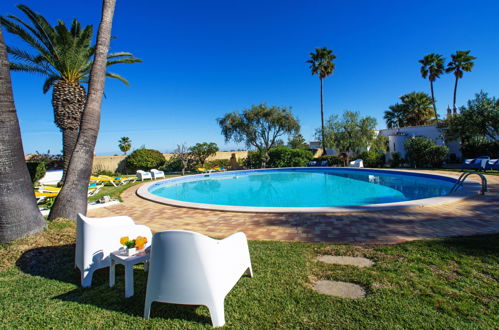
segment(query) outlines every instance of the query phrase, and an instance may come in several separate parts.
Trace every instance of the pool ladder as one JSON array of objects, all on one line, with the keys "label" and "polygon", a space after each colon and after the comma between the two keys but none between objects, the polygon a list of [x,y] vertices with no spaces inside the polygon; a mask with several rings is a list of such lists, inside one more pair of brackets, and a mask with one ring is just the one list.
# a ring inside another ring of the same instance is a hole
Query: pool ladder
[{"label": "pool ladder", "polygon": [[482,187],[481,191],[480,191],[482,195],[489,190],[487,190],[487,181],[486,177],[482,174],[476,171],[469,171],[467,172],[462,172],[460,176],[457,181],[451,189],[449,193],[453,193],[453,192],[457,191],[458,188],[462,186],[464,182],[470,175],[474,174],[478,175],[481,179]]}]

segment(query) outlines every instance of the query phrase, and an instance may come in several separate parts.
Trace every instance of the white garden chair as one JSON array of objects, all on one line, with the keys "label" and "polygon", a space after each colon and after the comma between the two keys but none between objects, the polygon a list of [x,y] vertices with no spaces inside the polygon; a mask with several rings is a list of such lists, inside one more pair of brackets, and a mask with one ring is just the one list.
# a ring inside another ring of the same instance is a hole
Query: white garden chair
[{"label": "white garden chair", "polygon": [[195,232],[176,230],[158,232],[153,236],[144,313],[144,318],[149,318],[151,306],[153,301],[168,303],[192,305],[206,305],[210,312],[213,326],[217,327],[225,325],[224,310],[224,298],[247,270],[250,276],[253,277],[249,251],[245,234],[240,232],[232,235],[222,240],[216,240]]},{"label": "white garden chair", "polygon": [[151,179],[152,181],[152,174],[149,172],[147,172],[142,170],[138,170],[136,173],[137,178],[143,181],[146,179]]},{"label": "white garden chair", "polygon": [[121,237],[127,236],[131,239],[141,236],[146,237],[150,243],[152,235],[151,231],[147,226],[135,224],[132,218],[125,216],[120,216],[104,218],[89,218],[78,213],[77,222],[77,230],[75,258],[75,265],[81,270],[81,283],[82,287],[87,287],[91,286],[92,278],[94,271],[101,268],[110,267],[110,253],[117,250],[121,247],[120,240]]},{"label": "white garden chair", "polygon": [[155,179],[161,178],[165,178],[165,176],[164,172],[156,169],[151,169],[152,178]]},{"label": "white garden chair", "polygon": [[363,160],[361,159],[357,159],[353,161],[350,161],[349,166],[349,167],[353,167],[362,168],[364,167],[363,162]]}]

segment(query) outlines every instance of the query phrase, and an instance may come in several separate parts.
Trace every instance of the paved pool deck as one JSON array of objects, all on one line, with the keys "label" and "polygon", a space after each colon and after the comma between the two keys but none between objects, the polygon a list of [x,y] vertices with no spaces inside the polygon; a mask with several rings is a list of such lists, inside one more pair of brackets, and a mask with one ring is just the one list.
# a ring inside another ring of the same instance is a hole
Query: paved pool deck
[{"label": "paved pool deck", "polygon": [[[90,217],[103,217],[121,215],[131,216],[137,223],[149,226],[153,232],[175,229],[196,231],[213,237],[222,238],[239,231],[244,232],[250,240],[265,240],[370,244],[390,244],[427,238],[499,233],[499,176],[486,175],[489,191],[484,195],[479,195],[456,202],[420,207],[413,207],[391,210],[348,213],[313,214],[294,214],[246,213],[215,211],[184,208],[165,205],[146,200],[136,195],[136,191],[141,185],[133,186],[122,194],[123,203],[108,207],[87,211]],[[422,173],[452,175],[457,178],[460,173],[444,171],[416,171]],[[479,181],[478,176],[469,176],[474,181]]]}]

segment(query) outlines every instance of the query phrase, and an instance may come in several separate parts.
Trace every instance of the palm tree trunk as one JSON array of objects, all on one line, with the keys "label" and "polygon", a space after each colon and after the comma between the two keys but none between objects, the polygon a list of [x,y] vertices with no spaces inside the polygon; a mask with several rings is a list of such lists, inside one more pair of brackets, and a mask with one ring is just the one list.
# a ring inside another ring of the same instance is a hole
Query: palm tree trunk
[{"label": "palm tree trunk", "polygon": [[321,113],[321,127],[322,139],[323,155],[326,155],[325,136],[324,119],[324,115],[323,96],[323,80],[324,79],[320,78],[320,93]]},{"label": "palm tree trunk", "polygon": [[6,243],[27,235],[42,231],[45,225],[45,221],[38,209],[34,195],[31,181],[24,157],[20,128],[14,101],[6,49],[0,25],[0,143],[0,243]]},{"label": "palm tree trunk", "polygon": [[60,185],[63,185],[64,183],[67,171],[71,157],[72,154],[76,145],[78,137],[78,130],[73,130],[67,129],[63,131],[63,151],[64,149],[63,156],[63,175],[61,180]]},{"label": "palm tree trunk", "polygon": [[434,110],[436,123],[437,127],[438,125],[438,115],[435,100],[434,93],[433,82],[434,81],[430,80],[431,93]]},{"label": "palm tree trunk", "polygon": [[80,127],[80,132],[77,143],[69,164],[65,182],[52,208],[49,218],[54,219],[61,217],[72,219],[76,219],[78,213],[86,214],[87,206],[87,197],[88,185],[92,167],[94,150],[100,125],[100,120],[101,108],[105,79],[107,59],[111,35],[112,22],[115,8],[116,0],[103,0],[102,18],[99,27],[95,57],[90,76],[87,100]]},{"label": "palm tree trunk", "polygon": [[455,111],[456,107],[456,97],[458,81],[459,78],[456,76],[455,84],[454,88],[453,103],[453,111]]}]

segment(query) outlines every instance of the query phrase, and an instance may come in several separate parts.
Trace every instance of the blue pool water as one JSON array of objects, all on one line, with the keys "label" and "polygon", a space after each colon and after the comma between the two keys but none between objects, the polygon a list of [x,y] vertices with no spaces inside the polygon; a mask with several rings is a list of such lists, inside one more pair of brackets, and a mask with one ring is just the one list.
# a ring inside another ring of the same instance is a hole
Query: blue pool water
[{"label": "blue pool water", "polygon": [[455,180],[442,177],[420,174],[400,173],[389,171],[337,169],[322,169],[299,168],[295,169],[260,170],[219,173],[208,176],[199,176],[183,177],[154,184],[149,188],[149,192],[158,196],[185,202],[209,204],[239,206],[268,207],[316,207],[349,206],[397,202],[447,195],[454,184]]}]

